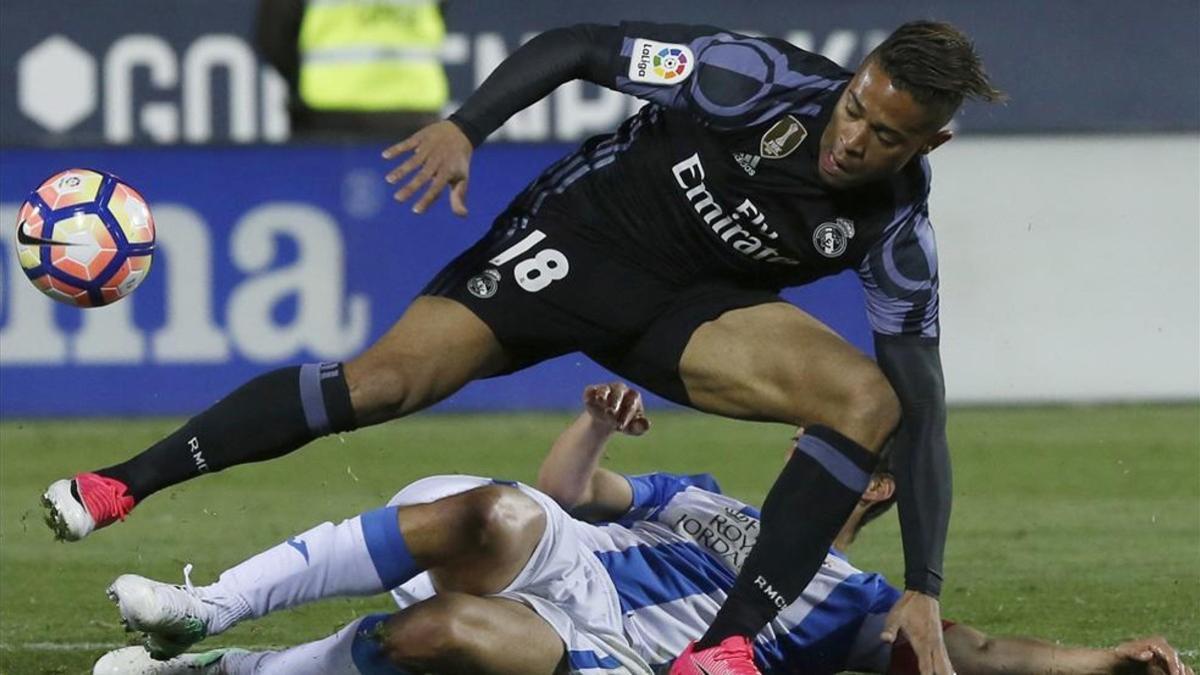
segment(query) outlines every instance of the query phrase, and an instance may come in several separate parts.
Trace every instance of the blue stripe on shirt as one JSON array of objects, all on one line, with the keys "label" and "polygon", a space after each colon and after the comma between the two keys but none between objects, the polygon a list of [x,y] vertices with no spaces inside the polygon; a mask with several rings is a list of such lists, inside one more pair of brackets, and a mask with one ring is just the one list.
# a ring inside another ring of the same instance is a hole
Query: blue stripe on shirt
[{"label": "blue stripe on shirt", "polygon": [[899,598],[899,592],[889,586],[882,576],[877,574],[859,573],[845,579],[791,631],[770,643],[757,643],[755,647],[757,660],[767,669],[781,672],[832,673],[844,670],[856,638],[866,617],[888,611]]},{"label": "blue stripe on shirt", "polygon": [[688,475],[683,475],[660,472],[630,476],[624,476],[630,484],[633,495],[630,510],[616,522],[627,527],[638,521],[653,519],[659,510],[665,507],[676,495],[690,487],[695,487],[716,494],[721,494],[721,489],[714,476],[707,473]]},{"label": "blue stripe on shirt", "polygon": [[572,670],[599,669],[615,669],[621,666],[620,662],[610,656],[602,655],[590,650],[572,650],[568,651],[568,664]]},{"label": "blue stripe on shirt", "polygon": [[623,612],[628,612],[644,607],[666,603],[699,594],[709,594],[717,590],[725,590],[732,587],[735,574],[693,543],[675,543],[659,545],[639,545],[620,551],[595,552],[597,557],[607,570],[617,591]]}]

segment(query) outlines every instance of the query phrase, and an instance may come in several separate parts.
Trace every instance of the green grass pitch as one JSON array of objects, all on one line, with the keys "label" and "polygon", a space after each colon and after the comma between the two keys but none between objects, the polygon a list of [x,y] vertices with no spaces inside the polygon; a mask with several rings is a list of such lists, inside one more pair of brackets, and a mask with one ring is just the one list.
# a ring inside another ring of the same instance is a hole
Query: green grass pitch
[{"label": "green grass pitch", "polygon": [[[338,520],[379,505],[410,480],[437,473],[469,473],[532,481],[541,455],[569,418],[569,414],[426,415],[320,442],[279,461],[226,471],[153,496],[123,523],[76,544],[56,544],[41,521],[38,494],[53,478],[118,461],[170,431],[175,420],[6,421],[0,424],[0,674],[87,673],[95,657],[128,640],[103,589],[118,573],[134,572],[165,580],[181,580],[184,563],[195,563],[194,581],[207,584],[224,568],[322,520]],[[1200,645],[1200,405],[1073,407],[952,410],[949,427],[955,466],[955,508],[948,552],[944,615],[997,634],[1035,635],[1068,643],[1110,645],[1134,635],[1165,634],[1195,666]],[[715,473],[728,493],[759,503],[784,458],[788,428],[723,420],[690,413],[657,414],[648,437],[614,441],[606,464],[624,472],[666,470]],[[386,598],[330,601],[237,627],[211,644],[249,647],[292,644],[323,636],[361,614],[390,607]],[[892,514],[863,533],[851,556],[859,567],[899,579],[902,568],[896,519]]]}]

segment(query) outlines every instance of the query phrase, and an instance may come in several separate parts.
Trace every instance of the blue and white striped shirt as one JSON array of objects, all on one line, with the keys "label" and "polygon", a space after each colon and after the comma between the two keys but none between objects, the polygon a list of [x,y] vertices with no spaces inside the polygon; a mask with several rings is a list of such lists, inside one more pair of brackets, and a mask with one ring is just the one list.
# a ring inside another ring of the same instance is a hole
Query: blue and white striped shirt
[{"label": "blue and white striped shirt", "polygon": [[[627,637],[650,664],[666,664],[706,629],[724,600],[759,532],[758,510],[723,494],[710,475],[686,476],[656,473],[629,478],[635,494],[632,509],[620,521],[596,527],[592,547],[611,577],[621,603]],[[901,596],[881,575],[861,572],[832,550],[814,579],[797,599],[756,637],[755,652],[763,672],[816,674],[886,665],[887,649],[878,639],[879,620]]]}]

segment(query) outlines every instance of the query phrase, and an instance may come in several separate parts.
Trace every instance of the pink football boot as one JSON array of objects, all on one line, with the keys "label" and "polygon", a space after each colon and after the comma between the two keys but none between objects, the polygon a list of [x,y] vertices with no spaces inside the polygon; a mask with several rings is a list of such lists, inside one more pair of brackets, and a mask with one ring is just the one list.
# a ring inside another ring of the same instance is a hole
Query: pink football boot
[{"label": "pink football boot", "polygon": [[125,518],[135,505],[135,499],[127,493],[127,487],[120,481],[93,473],[81,473],[70,479],[61,479],[51,484],[42,497],[42,503],[47,511],[45,518],[47,524],[54,532],[58,540],[77,541],[85,537],[93,531]]},{"label": "pink football boot", "polygon": [[669,671],[669,675],[762,675],[754,662],[751,641],[743,636],[730,636],[716,646],[696,652],[695,642],[689,644],[685,650],[674,662]]}]

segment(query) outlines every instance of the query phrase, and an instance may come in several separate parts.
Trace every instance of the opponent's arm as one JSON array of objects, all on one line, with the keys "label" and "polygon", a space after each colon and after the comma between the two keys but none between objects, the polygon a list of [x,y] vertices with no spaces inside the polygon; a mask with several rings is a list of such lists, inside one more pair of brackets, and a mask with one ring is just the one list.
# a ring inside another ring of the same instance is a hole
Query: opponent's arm
[{"label": "opponent's arm", "polygon": [[627,512],[632,504],[633,492],[628,480],[620,474],[598,467],[608,439],[617,431],[637,436],[646,432],[651,424],[645,416],[640,394],[622,383],[618,382],[604,385],[591,385],[584,390],[585,411],[559,435],[539,469],[537,488],[554,498],[565,509],[586,520],[601,520],[615,518]]},{"label": "opponent's arm", "polygon": [[1144,675],[1195,675],[1182,662],[1176,650],[1161,637],[1147,638],[1127,642],[1110,649],[1069,647],[1027,638],[994,638],[968,626],[955,624],[945,631],[945,642],[955,669],[959,675]]}]

